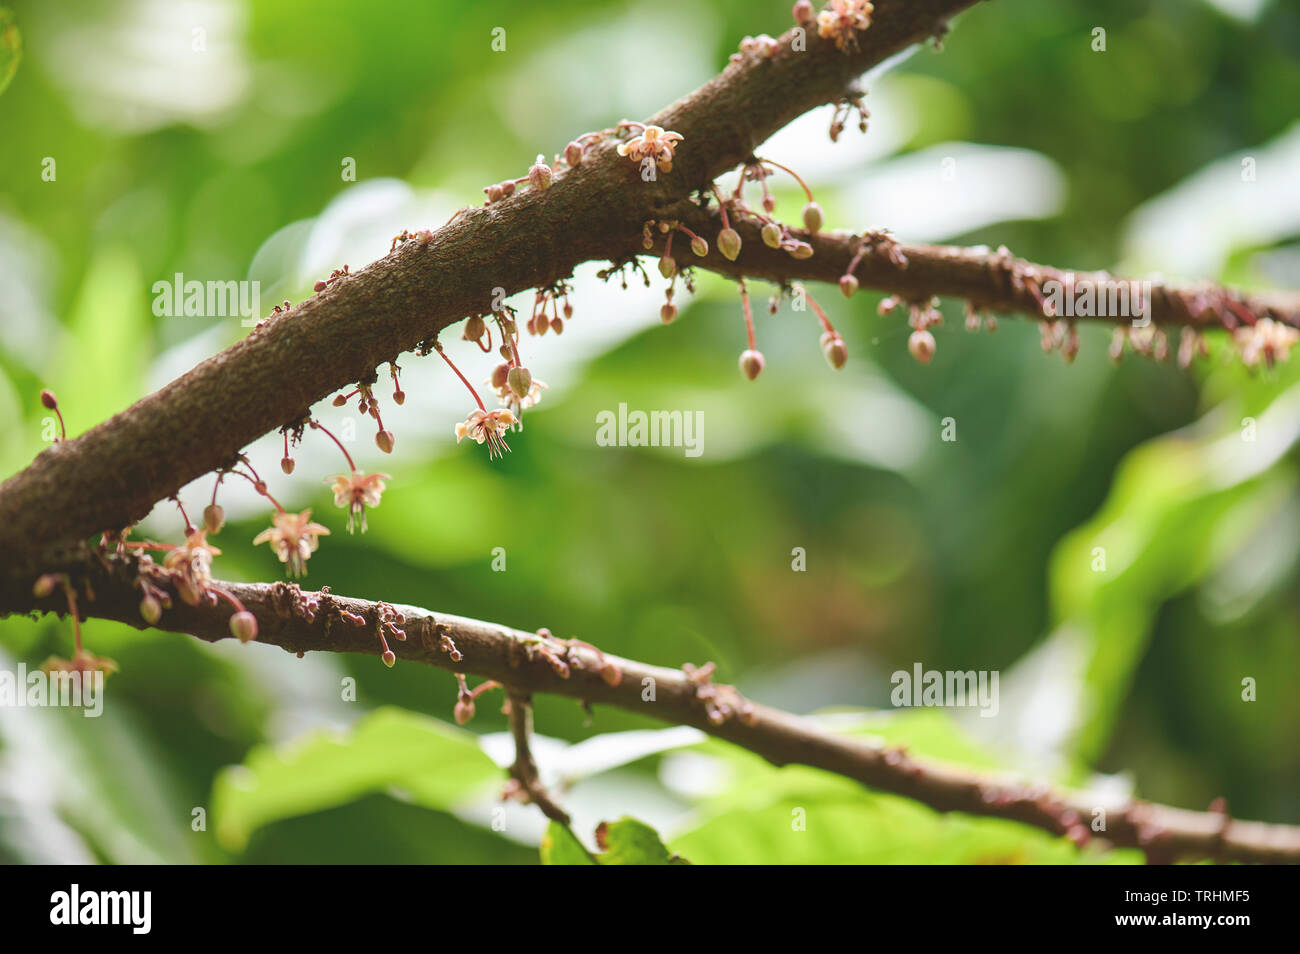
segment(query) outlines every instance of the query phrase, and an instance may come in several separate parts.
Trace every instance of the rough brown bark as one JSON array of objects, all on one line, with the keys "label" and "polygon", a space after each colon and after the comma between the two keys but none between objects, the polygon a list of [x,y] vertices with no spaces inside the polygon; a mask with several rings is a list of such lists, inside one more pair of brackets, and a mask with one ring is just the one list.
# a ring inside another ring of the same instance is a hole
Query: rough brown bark
[{"label": "rough brown bark", "polygon": [[[401,613],[405,640],[387,639],[400,664],[417,663],[494,680],[508,687],[512,697],[544,692],[628,710],[666,723],[689,725],[758,754],[775,765],[802,764],[843,775],[873,789],[907,797],[936,809],[1012,820],[1084,842],[1095,837],[1116,846],[1141,848],[1153,860],[1205,859],[1265,863],[1300,863],[1300,827],[1235,820],[1220,812],[1197,812],[1144,802],[1099,806],[1082,797],[1042,785],[981,775],[963,769],[917,759],[896,748],[884,748],[863,739],[828,732],[814,721],[742,699],[735,691],[689,671],[669,669],[597,653],[577,643],[560,651],[568,670],[561,670],[539,650],[539,635],[491,623],[404,605],[395,606],[325,593],[305,593],[288,584],[221,584],[259,618],[259,641],[299,654],[315,651],[381,654],[378,635],[383,619]],[[97,560],[85,568],[95,600],[78,600],[89,614],[143,628],[130,558],[112,557],[106,565]],[[213,642],[229,637],[229,606],[191,607],[177,600],[156,627]],[[66,604],[58,594],[44,601],[27,600],[42,611],[66,612]],[[1093,833],[1090,827],[1096,808],[1107,807],[1106,831]],[[609,676],[610,664],[619,670],[616,685]],[[731,713],[719,721],[718,711]]]}]

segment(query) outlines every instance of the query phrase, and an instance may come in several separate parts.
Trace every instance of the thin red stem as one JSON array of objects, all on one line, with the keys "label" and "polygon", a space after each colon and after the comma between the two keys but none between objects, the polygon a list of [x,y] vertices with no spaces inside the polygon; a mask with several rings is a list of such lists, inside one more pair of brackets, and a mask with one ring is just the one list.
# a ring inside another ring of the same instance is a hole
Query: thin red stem
[{"label": "thin red stem", "polygon": [[752,311],[745,281],[741,277],[739,284],[747,332],[749,348],[751,350],[757,350],[756,346],[754,326]]},{"label": "thin red stem", "polygon": [[339,439],[328,429],[318,421],[312,419],[309,423],[312,428],[317,429],[325,433],[336,445],[343,454],[349,465],[351,471],[357,472],[357,469],[351,456]]},{"label": "thin red stem", "polygon": [[[486,412],[486,408],[478,394],[468,380],[445,353],[441,345],[435,342],[435,349],[438,353],[470,392],[477,404],[480,410]],[[516,363],[518,360],[517,348],[515,349]]]},{"label": "thin red stem", "polygon": [[813,196],[810,189],[801,176],[785,165],[766,159],[758,159],[759,164],[765,163],[780,169],[792,176],[799,184],[805,193],[807,200],[810,202],[814,201]]}]

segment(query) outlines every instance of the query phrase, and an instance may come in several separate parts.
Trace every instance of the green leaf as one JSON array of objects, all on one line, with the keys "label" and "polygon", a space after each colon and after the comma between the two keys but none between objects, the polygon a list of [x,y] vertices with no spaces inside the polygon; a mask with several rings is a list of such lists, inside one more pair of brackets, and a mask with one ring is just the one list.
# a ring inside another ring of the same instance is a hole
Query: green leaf
[{"label": "green leaf", "polygon": [[541,863],[545,865],[592,865],[596,863],[583,847],[568,827],[557,822],[551,821],[542,839],[540,846]]},{"label": "green leaf", "polygon": [[0,8],[0,93],[4,92],[14,77],[22,59],[22,51],[21,34],[14,20],[14,14],[8,8]]},{"label": "green leaf", "polygon": [[596,830],[596,839],[603,853],[599,856],[600,864],[617,865],[663,865],[680,862],[671,855],[655,830],[641,822],[626,816],[617,822],[600,824]]},{"label": "green leaf", "polygon": [[373,792],[393,792],[422,807],[445,811],[470,798],[477,788],[500,777],[500,770],[480,749],[473,735],[439,721],[395,708],[381,708],[363,720],[345,737],[317,732],[287,748],[259,747],[250,752],[242,765],[221,772],[214,786],[213,809],[218,840],[229,850],[242,851],[253,831],[275,821],[342,805]]}]

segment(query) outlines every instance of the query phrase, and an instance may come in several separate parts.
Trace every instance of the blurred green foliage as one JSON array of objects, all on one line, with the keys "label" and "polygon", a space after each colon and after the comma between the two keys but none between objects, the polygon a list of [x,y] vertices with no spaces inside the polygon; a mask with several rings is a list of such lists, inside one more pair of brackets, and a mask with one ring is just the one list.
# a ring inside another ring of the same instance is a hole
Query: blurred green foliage
[{"label": "blurred green foliage", "polygon": [[[308,584],[585,638],[612,652],[668,666],[710,660],[752,697],[796,710],[889,707],[890,672],[902,668],[1002,670],[1005,700],[997,720],[931,711],[868,717],[855,728],[939,759],[1093,784],[1095,772],[1126,772],[1142,796],[1197,808],[1225,793],[1236,815],[1300,823],[1299,706],[1289,688],[1300,671],[1296,467],[1300,385],[1293,367],[1249,375],[1222,346],[1191,372],[1134,359],[1112,368],[1103,331],[1087,328],[1074,366],[1040,353],[1032,324],[1009,317],[995,335],[964,336],[954,302],[932,366],[910,360],[901,321],[875,313],[880,296],[815,289],[849,343],[851,363],[837,375],[825,368],[808,315],[758,315],[768,369],[751,385],[734,368],[743,333],[732,287],[701,275],[698,293],[672,328],[646,329],[655,305],[594,305],[589,277],[571,325],[615,326],[557,378],[546,369],[561,345],[539,342],[534,370],[554,388],[500,463],[447,441],[462,405],[385,409],[399,444],[392,485],[365,536],[347,537],[322,483],[296,485],[285,505],[312,508],[336,530],[312,560]],[[73,434],[87,429],[245,333],[237,321],[154,317],[153,282],[271,275],[262,306],[310,293],[301,238],[369,183],[399,179],[445,214],[580,132],[647,115],[715,74],[743,35],[784,30],[790,3],[717,0],[708,3],[376,3],[208,0],[182,9],[130,0],[11,3],[25,54],[20,64],[0,18],[0,130],[0,474],[16,472],[49,440],[38,390],[53,387]],[[0,860],[529,862],[579,860],[583,852],[524,808],[494,814],[505,720],[485,698],[468,732],[447,726],[457,687],[450,675],[363,658],[295,659],[270,648],[202,645],[183,637],[90,621],[88,646],[119,661],[101,720],[53,709],[0,711]],[[1283,140],[1300,103],[1300,14],[1292,3],[1265,3],[1257,20],[1232,19],[1210,2],[998,0],[962,17],[939,55],[923,49],[872,85],[870,142],[892,142],[880,157],[810,175],[832,227],[899,226],[856,204],[854,185],[897,160],[958,141],[1032,151],[1065,183],[1060,206],[1032,215],[989,215],[974,230],[919,237],[1008,246],[1031,259],[1082,268],[1167,267],[1132,257],[1130,213],[1221,159]],[[719,743],[675,737],[634,760],[608,753],[563,778],[587,848],[596,821],[638,817],[690,862],[1121,862],[1006,823],[949,817],[805,768],[775,769]],[[1295,284],[1300,218],[1292,188],[1269,223],[1241,225],[1217,278],[1247,285]],[[618,407],[704,410],[706,453],[595,446],[594,415]],[[659,727],[629,714],[539,697],[535,721],[558,764],[601,734]],[[217,575],[274,580],[283,568],[249,543],[266,515],[232,508]],[[0,619],[4,666],[69,651],[66,622]],[[856,131],[831,147],[821,126],[801,147],[803,158],[853,148]],[[179,523],[161,510],[149,533],[179,535]],[[391,232],[441,223],[378,218]],[[795,219],[799,199],[784,184],[780,211]],[[492,572],[492,548],[506,548],[508,571]],[[1061,728],[1044,736],[1043,695]],[[940,420],[952,416],[958,441],[940,441]],[[1246,677],[1258,680],[1258,702],[1240,701]],[[507,51],[490,50],[495,26],[507,28]],[[1096,26],[1107,29],[1107,52],[1091,49]],[[1242,441],[1243,418],[1257,422],[1258,440]],[[344,159],[355,159],[357,183],[340,178]],[[807,572],[792,572],[793,549],[806,552]]]}]

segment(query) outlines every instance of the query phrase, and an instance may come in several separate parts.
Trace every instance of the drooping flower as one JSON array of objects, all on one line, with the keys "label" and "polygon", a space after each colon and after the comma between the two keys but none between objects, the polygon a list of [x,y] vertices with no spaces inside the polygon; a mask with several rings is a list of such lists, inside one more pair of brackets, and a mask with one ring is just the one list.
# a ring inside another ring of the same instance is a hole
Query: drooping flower
[{"label": "drooping flower", "polygon": [[510,449],[504,438],[505,431],[516,423],[515,415],[506,407],[490,411],[477,408],[470,413],[465,421],[456,424],[455,431],[458,443],[464,438],[468,437],[481,445],[487,443],[490,458],[500,457]]},{"label": "drooping flower", "polygon": [[870,25],[874,8],[870,0],[832,0],[830,8],[820,11],[817,16],[818,32],[822,38],[832,39],[839,50],[846,51],[856,47],[856,32],[866,30]]},{"label": "drooping flower", "polygon": [[635,123],[630,125],[641,126],[641,132],[617,147],[618,154],[639,162],[648,155],[654,159],[659,170],[666,173],[671,171],[674,154],[675,143],[684,139],[681,134],[665,130],[660,126]]},{"label": "drooping flower", "polygon": [[191,529],[187,536],[185,544],[170,551],[164,559],[164,567],[171,572],[181,598],[190,605],[197,605],[211,580],[211,559],[222,551],[206,542],[206,529]]},{"label": "drooping flower", "polygon": [[366,474],[355,470],[350,474],[336,476],[332,487],[336,505],[348,509],[348,531],[352,533],[359,518],[361,531],[365,533],[366,527],[365,507],[378,507],[385,485],[385,481],[391,479],[389,475],[381,473]]},{"label": "drooping flower", "polygon": [[291,576],[300,576],[306,572],[306,562],[319,546],[319,536],[329,535],[330,531],[325,527],[310,520],[311,513],[310,508],[300,513],[290,513],[286,511],[278,511],[272,516],[273,527],[262,531],[253,540],[254,546],[269,541],[272,548]]}]

